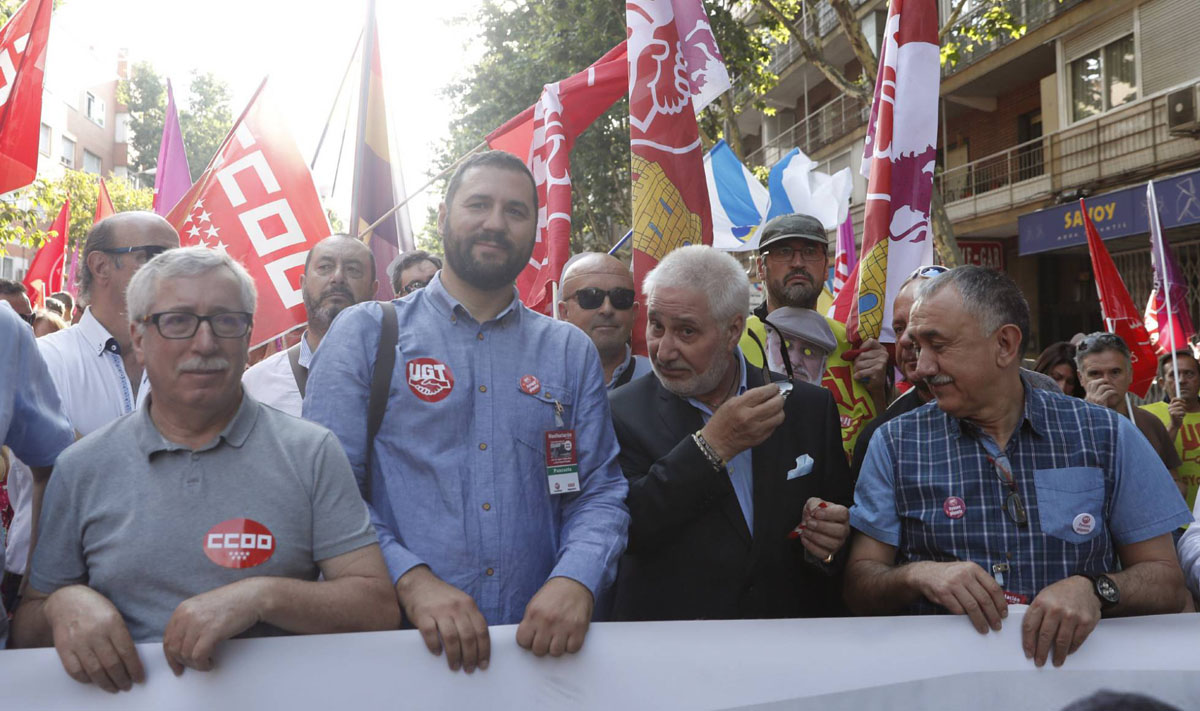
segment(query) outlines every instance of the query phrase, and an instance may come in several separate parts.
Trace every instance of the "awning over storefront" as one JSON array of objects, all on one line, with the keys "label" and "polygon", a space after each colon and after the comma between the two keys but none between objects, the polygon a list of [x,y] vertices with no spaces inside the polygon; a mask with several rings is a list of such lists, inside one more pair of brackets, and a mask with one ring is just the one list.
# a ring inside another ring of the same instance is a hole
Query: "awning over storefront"
[{"label": "awning over storefront", "polygon": [[[1019,216],[1019,254],[1023,256],[1085,244],[1086,240],[1081,211],[1077,201]],[[1106,240],[1149,232],[1145,182],[1132,187],[1087,198],[1086,202],[1089,213],[1102,239]],[[1200,223],[1200,169],[1167,178],[1154,180],[1163,229]]]}]

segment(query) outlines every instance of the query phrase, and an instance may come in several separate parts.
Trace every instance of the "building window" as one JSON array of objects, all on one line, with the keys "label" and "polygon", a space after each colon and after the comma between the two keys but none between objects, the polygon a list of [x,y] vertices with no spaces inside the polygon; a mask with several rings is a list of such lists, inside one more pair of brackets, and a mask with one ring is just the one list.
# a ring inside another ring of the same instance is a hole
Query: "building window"
[{"label": "building window", "polygon": [[1136,62],[1134,38],[1131,34],[1078,58],[1070,63],[1068,73],[1071,90],[1071,118],[1073,122],[1099,114],[1135,100],[1138,93],[1136,82]]},{"label": "building window", "polygon": [[64,165],[70,168],[75,168],[75,146],[76,144],[74,140],[64,135],[61,138],[61,143],[60,162]]},{"label": "building window", "polygon": [[85,113],[88,119],[100,126],[105,126],[105,102],[90,92],[86,94],[85,105]]},{"label": "building window", "polygon": [[7,279],[12,279],[14,271],[14,260],[10,257],[0,258],[0,278]]},{"label": "building window", "polygon": [[50,155],[51,151],[51,142],[52,134],[50,126],[44,123],[40,124],[39,147],[39,152],[45,155]]},{"label": "building window", "polygon": [[85,149],[83,153],[83,171],[89,173],[99,175],[102,171],[102,163],[100,157]]}]

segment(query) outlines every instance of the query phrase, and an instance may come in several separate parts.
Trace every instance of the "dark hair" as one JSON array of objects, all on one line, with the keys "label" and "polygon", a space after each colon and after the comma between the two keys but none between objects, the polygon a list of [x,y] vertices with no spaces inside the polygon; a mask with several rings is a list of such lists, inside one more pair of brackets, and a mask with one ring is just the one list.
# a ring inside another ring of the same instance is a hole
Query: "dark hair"
[{"label": "dark hair", "polygon": [[[370,268],[370,273],[373,278],[376,273],[376,263],[374,254],[370,247],[364,244],[368,249]],[[318,242],[318,245],[326,240],[337,238],[342,239],[348,239],[358,241],[357,239],[348,234],[340,233],[336,233],[324,238]],[[304,270],[306,274],[316,245],[308,252],[304,265]]]},{"label": "dark hair", "polygon": [[62,316],[66,316],[67,312],[65,305],[60,301],[51,297],[46,297],[43,308],[38,310],[47,311]]},{"label": "dark hair", "polygon": [[0,278],[0,294],[6,294],[26,293],[26,289],[24,285],[17,281],[8,279]]},{"label": "dark hair", "polygon": [[1130,350],[1122,338],[1116,334],[1105,332],[1095,332],[1084,337],[1077,345],[1074,361],[1078,370],[1083,370],[1083,361],[1085,357],[1109,351],[1116,351],[1130,361],[1131,355]]},{"label": "dark hair", "polygon": [[1070,367],[1075,378],[1076,384],[1075,392],[1067,394],[1083,398],[1086,393],[1079,383],[1078,371],[1075,360],[1076,354],[1076,347],[1068,342],[1057,342],[1046,348],[1039,356],[1034,366],[1035,371],[1049,376],[1052,370],[1060,365],[1066,364]]},{"label": "dark hair", "polygon": [[72,312],[75,305],[74,299],[68,292],[60,291],[50,295],[50,298],[57,300],[64,305],[68,314]]},{"label": "dark hair", "polygon": [[440,270],[443,264],[441,259],[423,250],[414,250],[402,254],[392,270],[391,281],[394,293],[400,293],[401,287],[401,276],[403,271],[413,266],[422,262],[427,261],[435,265],[436,268]]},{"label": "dark hair", "polygon": [[917,294],[918,301],[932,296],[945,287],[953,285],[959,293],[964,308],[978,321],[983,332],[990,335],[1006,324],[1013,324],[1019,328],[1022,347],[1029,343],[1030,320],[1029,307],[1020,290],[1012,279],[1005,274],[996,270],[972,265],[953,268],[927,280],[920,288]]},{"label": "dark hair", "polygon": [[531,187],[533,208],[536,214],[538,207],[538,198],[536,181],[524,162],[516,156],[505,151],[497,150],[491,150],[473,154],[460,164],[451,177],[445,193],[444,201],[448,206],[452,201],[466,172],[474,168],[485,167],[493,167],[523,174],[529,178]]},{"label": "dark hair", "polygon": [[1178,708],[1152,697],[1136,693],[1101,690],[1089,696],[1077,700],[1064,707],[1061,711],[1179,711]]}]

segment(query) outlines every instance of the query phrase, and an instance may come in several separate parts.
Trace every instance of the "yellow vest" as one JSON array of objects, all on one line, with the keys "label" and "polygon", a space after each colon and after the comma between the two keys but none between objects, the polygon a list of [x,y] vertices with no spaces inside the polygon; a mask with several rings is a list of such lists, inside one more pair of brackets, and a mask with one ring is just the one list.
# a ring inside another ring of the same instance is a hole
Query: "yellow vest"
[{"label": "yellow vest", "polygon": [[[1173,444],[1182,463],[1178,468],[1176,473],[1177,479],[1186,485],[1186,501],[1189,509],[1194,508],[1200,483],[1200,413],[1185,413],[1185,417]],[[1154,402],[1141,407],[1156,416],[1169,431],[1171,425],[1167,402]]]},{"label": "yellow vest", "polygon": [[[837,350],[828,357],[821,385],[831,392],[839,412],[843,445],[847,457],[851,457],[860,432],[877,414],[871,397],[865,386],[852,377],[852,363],[844,359],[843,355],[849,348],[844,323],[825,317],[838,343]],[[752,366],[763,368],[764,354],[749,334],[753,331],[765,348],[767,341],[766,327],[756,315],[751,315],[747,320],[747,330],[739,344],[746,359]]]}]

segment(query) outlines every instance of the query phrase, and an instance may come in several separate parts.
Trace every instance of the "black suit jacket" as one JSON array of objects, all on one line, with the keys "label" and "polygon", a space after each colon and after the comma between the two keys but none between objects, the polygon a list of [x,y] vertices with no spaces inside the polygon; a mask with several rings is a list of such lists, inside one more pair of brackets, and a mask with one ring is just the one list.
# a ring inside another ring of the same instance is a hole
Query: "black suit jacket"
[{"label": "black suit jacket", "polygon": [[[726,470],[715,471],[689,436],[703,426],[702,414],[685,400],[667,391],[651,373],[610,394],[615,429],[621,448],[619,462],[631,486],[627,501],[632,517],[627,551],[621,560],[613,599],[612,620],[724,619],[827,616],[839,613],[837,563],[830,567],[805,559],[802,543],[787,536],[802,518],[804,504],[812,495],[849,506],[852,493],[835,404],[828,390],[799,382],[785,403],[785,422],[753,450],[753,536],[748,528]],[[788,482],[787,474],[802,453],[814,459],[812,472]],[[751,388],[764,384],[761,371],[748,366],[747,385]]]}]

